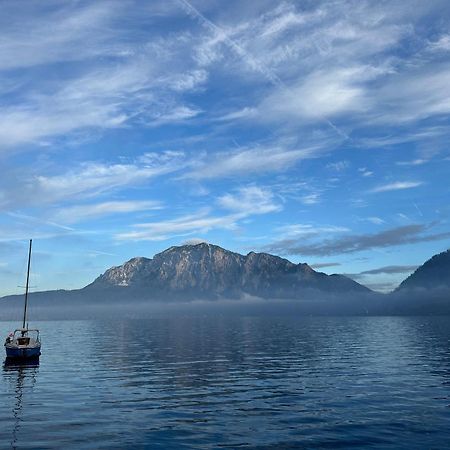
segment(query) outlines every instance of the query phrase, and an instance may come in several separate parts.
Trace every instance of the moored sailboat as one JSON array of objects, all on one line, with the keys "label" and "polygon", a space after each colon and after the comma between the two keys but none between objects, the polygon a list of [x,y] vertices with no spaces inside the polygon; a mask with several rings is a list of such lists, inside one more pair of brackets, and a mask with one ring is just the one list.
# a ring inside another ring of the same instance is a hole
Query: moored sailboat
[{"label": "moored sailboat", "polygon": [[32,241],[30,238],[29,248],[25,296],[23,319],[22,327],[17,329],[6,338],[5,345],[6,354],[7,358],[21,359],[38,358],[41,353],[41,344],[39,330],[35,329],[29,329],[27,319],[28,294],[29,288],[29,281],[31,258]]}]

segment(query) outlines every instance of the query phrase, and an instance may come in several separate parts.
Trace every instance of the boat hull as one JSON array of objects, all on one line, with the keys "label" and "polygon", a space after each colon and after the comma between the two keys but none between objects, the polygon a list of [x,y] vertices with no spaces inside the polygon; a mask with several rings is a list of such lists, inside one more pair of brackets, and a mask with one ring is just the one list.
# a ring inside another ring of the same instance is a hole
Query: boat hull
[{"label": "boat hull", "polygon": [[13,359],[21,359],[34,358],[39,357],[41,353],[40,351],[40,347],[21,347],[5,346],[6,352],[6,357]]}]

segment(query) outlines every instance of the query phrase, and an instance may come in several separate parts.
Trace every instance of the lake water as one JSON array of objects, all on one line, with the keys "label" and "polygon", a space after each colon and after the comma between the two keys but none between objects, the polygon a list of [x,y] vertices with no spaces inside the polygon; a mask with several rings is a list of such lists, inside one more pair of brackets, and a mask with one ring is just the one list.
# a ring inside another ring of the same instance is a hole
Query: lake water
[{"label": "lake water", "polygon": [[[180,449],[195,448],[277,448],[332,449],[338,448],[413,449],[450,449],[450,317],[359,317],[315,318],[211,317],[189,318],[169,318],[44,322],[32,323],[42,329],[43,351],[39,366],[3,366],[0,387],[0,448],[36,449],[53,448],[103,448],[107,449],[142,448]],[[0,332],[5,336],[16,324],[0,322]]]}]

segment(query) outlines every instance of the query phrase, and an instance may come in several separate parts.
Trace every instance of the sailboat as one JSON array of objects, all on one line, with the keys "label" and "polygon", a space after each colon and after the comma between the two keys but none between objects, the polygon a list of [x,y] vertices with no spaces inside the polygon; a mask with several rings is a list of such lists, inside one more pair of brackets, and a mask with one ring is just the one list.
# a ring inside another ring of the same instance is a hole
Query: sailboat
[{"label": "sailboat", "polygon": [[38,329],[29,329],[27,319],[28,294],[29,288],[29,282],[31,259],[32,240],[30,239],[29,245],[28,262],[26,282],[25,293],[25,298],[23,318],[22,328],[17,329],[6,338],[5,344],[6,354],[7,358],[16,359],[23,359],[38,358],[41,353],[41,343]]}]

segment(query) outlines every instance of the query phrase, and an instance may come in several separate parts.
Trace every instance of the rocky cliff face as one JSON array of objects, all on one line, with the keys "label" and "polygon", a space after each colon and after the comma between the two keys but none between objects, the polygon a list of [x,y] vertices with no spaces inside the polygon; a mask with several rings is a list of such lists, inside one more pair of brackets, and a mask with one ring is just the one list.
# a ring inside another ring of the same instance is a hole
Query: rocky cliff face
[{"label": "rocky cliff face", "polygon": [[397,289],[399,292],[407,290],[418,289],[425,289],[429,290],[434,289],[450,288],[450,249],[439,254],[435,255],[416,270],[416,271],[403,281]]},{"label": "rocky cliff face", "polygon": [[203,298],[237,298],[247,294],[260,297],[272,298],[276,297],[287,298],[298,298],[304,290],[311,289],[339,294],[345,292],[366,293],[370,290],[341,275],[330,276],[315,271],[306,264],[295,264],[285,259],[265,253],[250,253],[246,256],[232,252],[211,244],[201,243],[202,244],[172,247],[156,255],[153,259],[143,258],[134,258],[122,265],[108,270],[86,288],[102,288],[125,287],[142,292],[149,296],[163,295],[177,297],[181,296]]}]

